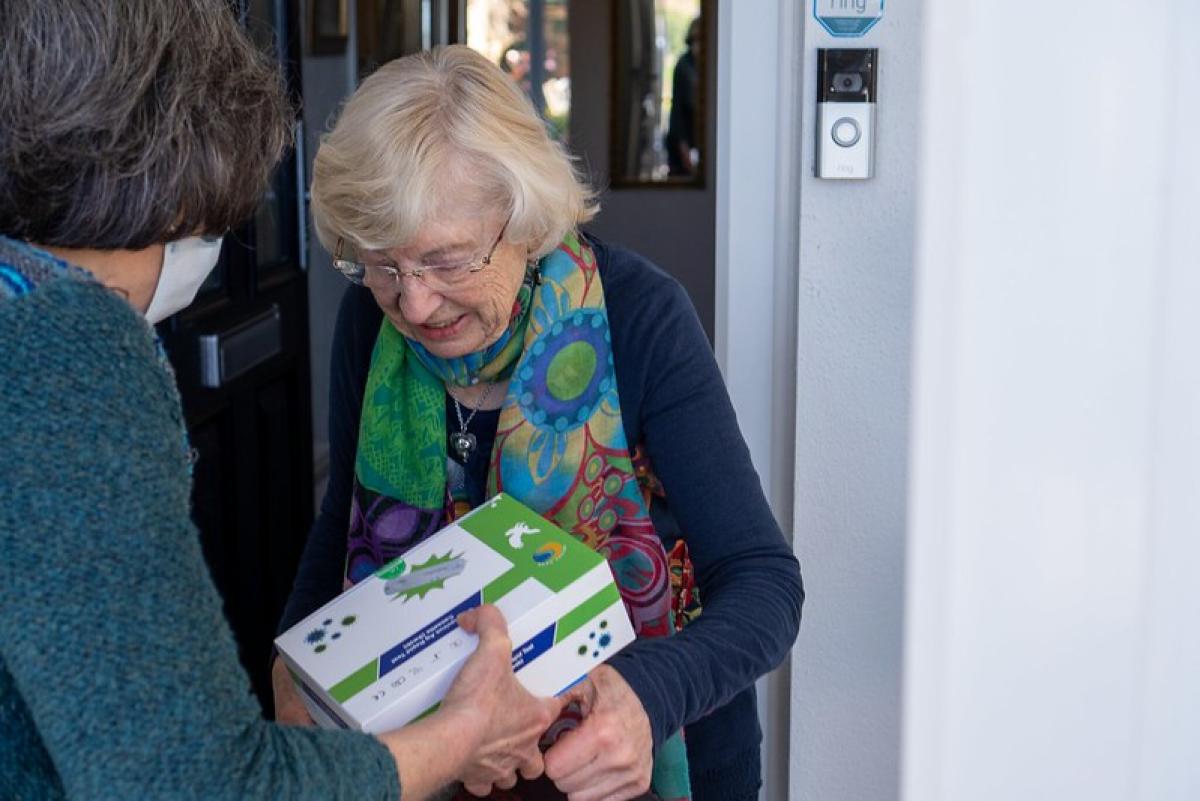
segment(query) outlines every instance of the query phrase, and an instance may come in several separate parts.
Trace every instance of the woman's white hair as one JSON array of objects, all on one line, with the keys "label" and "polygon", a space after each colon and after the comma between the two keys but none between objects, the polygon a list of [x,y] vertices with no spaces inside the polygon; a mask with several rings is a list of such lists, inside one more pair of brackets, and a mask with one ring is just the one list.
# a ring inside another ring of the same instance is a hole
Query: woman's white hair
[{"label": "woman's white hair", "polygon": [[439,209],[441,203],[458,198],[478,199],[482,211],[497,210],[511,214],[505,236],[509,242],[528,244],[534,258],[551,252],[565,235],[594,216],[599,206],[562,146],[550,138],[546,127],[525,95],[500,68],[464,45],[451,45],[393,60],[370,75],[348,101],[332,131],[324,136],[315,160],[312,188],[312,210],[317,236],[330,252],[340,236],[359,249],[384,250],[405,245]]}]

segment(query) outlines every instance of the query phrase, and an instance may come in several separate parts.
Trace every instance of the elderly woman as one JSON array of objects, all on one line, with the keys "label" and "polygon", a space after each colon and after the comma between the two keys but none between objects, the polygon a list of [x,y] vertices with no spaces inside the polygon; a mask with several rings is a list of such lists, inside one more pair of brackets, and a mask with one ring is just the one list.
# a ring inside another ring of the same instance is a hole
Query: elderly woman
[{"label": "elderly woman", "polygon": [[[798,566],[767,507],[706,338],[681,287],[646,260],[579,232],[597,210],[592,198],[523,95],[499,69],[466,47],[453,46],[392,61],[366,79],[317,153],[312,193],[317,233],[350,283],[339,314],[332,358],[330,482],[282,625],[286,627],[498,490],[508,492],[607,555],[639,637],[570,694],[580,704],[583,721],[545,752],[545,774],[573,801],[629,798],[651,787],[663,799],[750,799],[760,786],[759,731],[752,684],[784,657],[798,630],[802,593]],[[277,708],[286,720],[307,721],[281,665],[275,667]],[[544,782],[502,797],[544,797]]]},{"label": "elderly woman", "polygon": [[190,459],[176,385],[151,324],[186,305],[216,261],[222,233],[252,213],[287,142],[291,116],[275,70],[240,31],[224,0],[4,0],[0,5],[0,336],[6,358],[0,359],[0,555],[0,799],[398,799],[423,799],[457,778],[482,791],[518,771],[535,776],[542,764],[536,740],[561,710],[563,701],[532,699],[514,678],[503,620],[493,607],[483,607],[462,621],[481,641],[438,713],[400,731],[380,736],[284,727],[264,721],[242,669],[189,517]]}]

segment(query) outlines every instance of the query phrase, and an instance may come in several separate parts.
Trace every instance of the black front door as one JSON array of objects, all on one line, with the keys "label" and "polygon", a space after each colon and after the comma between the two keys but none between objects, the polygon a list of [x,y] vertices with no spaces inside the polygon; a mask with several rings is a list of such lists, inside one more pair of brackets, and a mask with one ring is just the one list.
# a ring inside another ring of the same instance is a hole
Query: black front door
[{"label": "black front door", "polygon": [[[220,261],[193,306],[161,324],[159,329],[176,372],[192,445],[198,456],[194,471],[193,514],[214,581],[225,600],[225,612],[237,640],[241,658],[267,714],[271,713],[269,662],[274,630],[287,597],[313,513],[313,481],[307,285],[303,262],[302,161],[294,152],[280,165],[252,221],[226,235]],[[298,0],[237,0],[231,5],[258,44],[279,59],[297,107],[299,96]]]}]

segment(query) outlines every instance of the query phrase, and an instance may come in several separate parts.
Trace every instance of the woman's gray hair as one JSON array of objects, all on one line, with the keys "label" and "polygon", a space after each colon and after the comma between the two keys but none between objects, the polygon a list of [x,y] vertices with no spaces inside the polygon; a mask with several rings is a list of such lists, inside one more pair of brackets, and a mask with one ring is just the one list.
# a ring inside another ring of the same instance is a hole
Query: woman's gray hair
[{"label": "woman's gray hair", "polygon": [[45,245],[105,249],[137,249],[192,233],[221,233],[252,215],[279,158],[290,143],[292,111],[275,64],[250,41],[223,0],[0,0],[0,225],[0,233]]},{"label": "woman's gray hair", "polygon": [[333,130],[325,136],[315,159],[312,189],[312,212],[317,236],[330,252],[340,236],[359,249],[382,250],[405,245],[449,200],[465,197],[491,211],[510,213],[505,239],[528,246],[536,258],[552,251],[566,234],[593,217],[599,206],[563,147],[549,137],[546,126],[526,96],[498,66],[464,45],[452,45],[400,58],[385,65],[368,77],[346,104]]}]

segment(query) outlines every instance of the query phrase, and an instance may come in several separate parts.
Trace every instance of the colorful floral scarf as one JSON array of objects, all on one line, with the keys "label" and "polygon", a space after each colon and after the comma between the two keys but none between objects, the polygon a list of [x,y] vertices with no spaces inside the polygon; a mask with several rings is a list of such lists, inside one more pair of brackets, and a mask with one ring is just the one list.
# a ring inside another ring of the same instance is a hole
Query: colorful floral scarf
[{"label": "colorful floral scarf", "polygon": [[[454,360],[438,360],[384,321],[374,348],[362,409],[346,571],[347,582],[359,581],[447,523],[445,384],[467,385],[473,376],[485,380],[509,380],[489,465],[488,492],[508,492],[607,557],[639,638],[665,636],[673,632],[668,557],[652,524],[626,440],[616,380],[605,300],[593,251],[572,234],[538,264],[518,294],[508,332],[485,353]],[[686,753],[681,733],[674,734],[656,752],[652,787],[659,797],[670,800],[691,798]]]}]

